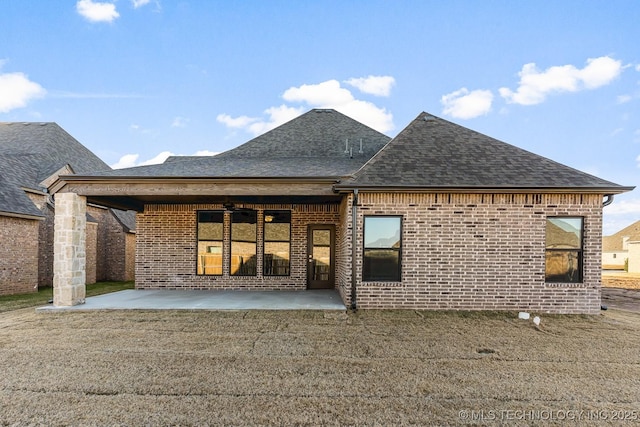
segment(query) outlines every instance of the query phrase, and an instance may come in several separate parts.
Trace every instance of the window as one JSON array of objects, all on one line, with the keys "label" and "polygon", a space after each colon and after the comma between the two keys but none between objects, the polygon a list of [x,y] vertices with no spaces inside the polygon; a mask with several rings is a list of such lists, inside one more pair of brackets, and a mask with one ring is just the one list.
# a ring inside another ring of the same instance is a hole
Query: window
[{"label": "window", "polygon": [[197,216],[198,220],[197,231],[198,248],[197,253],[197,274],[204,275],[222,275],[223,255],[223,223],[224,215],[223,211],[199,211]]},{"label": "window", "polygon": [[363,277],[363,281],[401,281],[401,232],[402,218],[398,216],[364,216],[364,254]]},{"label": "window", "polygon": [[547,219],[546,226],[546,254],[545,252],[546,263],[545,280],[548,282],[555,282],[578,283],[582,282],[583,246],[583,218],[579,217],[552,217]]},{"label": "window", "polygon": [[231,217],[231,249],[230,274],[238,276],[255,276],[257,272],[256,268],[257,266],[256,256],[257,252],[257,230],[256,226],[257,222],[257,216],[256,211],[250,210],[240,210],[232,212]]},{"label": "window", "polygon": [[263,274],[266,276],[278,276],[290,274],[291,215],[291,211],[264,211],[264,263]]}]

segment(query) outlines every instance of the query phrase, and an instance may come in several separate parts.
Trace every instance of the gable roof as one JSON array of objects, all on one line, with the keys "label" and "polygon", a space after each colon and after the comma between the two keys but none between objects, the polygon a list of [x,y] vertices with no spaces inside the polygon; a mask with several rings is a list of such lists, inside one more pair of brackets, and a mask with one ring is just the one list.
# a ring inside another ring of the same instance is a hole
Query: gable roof
[{"label": "gable roof", "polygon": [[637,221],[632,224],[626,227],[612,235],[603,237],[603,252],[623,251],[623,237],[629,237],[629,241],[640,241],[640,221]]},{"label": "gable roof", "polygon": [[385,188],[396,189],[409,188],[487,190],[545,189],[549,190],[598,191],[609,193],[620,193],[632,189],[596,177],[561,164],[469,129],[423,112],[351,178],[337,185],[337,189],[368,188]]},{"label": "gable roof", "polygon": [[391,138],[332,109],[314,109],[233,149],[215,156],[191,157],[174,156],[169,158],[162,164],[137,167],[101,172],[93,176],[128,177],[200,177],[223,178],[334,177],[338,178],[351,175],[384,146]]},{"label": "gable roof", "polygon": [[110,167],[55,123],[0,123],[0,212],[21,215],[40,217],[43,213],[31,202],[24,189],[41,193],[47,191],[44,182],[59,170],[71,170],[77,173],[87,174],[110,168]]}]

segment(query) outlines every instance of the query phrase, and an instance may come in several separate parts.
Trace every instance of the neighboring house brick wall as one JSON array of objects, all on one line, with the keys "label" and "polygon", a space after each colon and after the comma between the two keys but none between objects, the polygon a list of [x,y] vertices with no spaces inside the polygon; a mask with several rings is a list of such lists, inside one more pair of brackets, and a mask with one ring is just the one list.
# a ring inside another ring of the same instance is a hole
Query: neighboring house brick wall
[{"label": "neighboring house brick wall", "polygon": [[[213,204],[209,205],[146,205],[143,213],[137,215],[136,238],[136,288],[141,289],[163,288],[170,289],[230,289],[283,290],[306,289],[307,275],[307,227],[311,224],[334,224],[336,228],[336,261],[341,258],[340,247],[341,238],[339,205],[292,205],[288,204],[266,205],[245,204],[240,207],[258,210],[257,227],[257,276],[228,276],[229,255],[229,213],[225,213],[224,276],[196,276],[197,226],[197,210],[223,210],[222,205]],[[264,210],[291,210],[291,274],[287,276],[262,276],[262,227]]]},{"label": "neighboring house brick wall", "polygon": [[[359,308],[405,308],[475,310],[520,310],[561,313],[598,313],[600,309],[602,210],[602,195],[520,194],[369,194],[360,193],[358,213],[358,243],[356,264],[358,269],[358,285],[357,302]],[[362,231],[364,215],[403,215],[402,258],[402,282],[362,282]],[[545,283],[545,230],[547,216],[584,216],[584,281],[579,284]]]},{"label": "neighboring house brick wall", "polygon": [[[122,281],[127,280],[127,250],[126,246],[128,233],[125,232],[122,225],[115,217],[110,209],[99,207],[92,205],[87,205],[87,212],[98,222],[96,242],[96,268],[95,281]],[[135,262],[135,258],[131,258],[129,262]]]},{"label": "neighboring house brick wall", "polygon": [[36,292],[38,283],[38,247],[39,223],[42,221],[0,216],[0,295]]},{"label": "neighboring house brick wall", "polygon": [[98,224],[94,222],[87,222],[85,242],[86,246],[86,267],[85,276],[86,284],[92,284],[96,283],[96,267],[97,245],[97,238]]},{"label": "neighboring house brick wall", "polygon": [[135,258],[136,238],[136,234],[130,232],[125,234],[125,268],[123,280],[126,281],[133,281],[135,278]]},{"label": "neighboring house brick wall", "polygon": [[47,204],[44,207],[42,212],[45,217],[45,219],[39,223],[39,254],[38,277],[38,287],[51,287],[53,284],[53,254],[54,224],[55,213],[52,206]]}]

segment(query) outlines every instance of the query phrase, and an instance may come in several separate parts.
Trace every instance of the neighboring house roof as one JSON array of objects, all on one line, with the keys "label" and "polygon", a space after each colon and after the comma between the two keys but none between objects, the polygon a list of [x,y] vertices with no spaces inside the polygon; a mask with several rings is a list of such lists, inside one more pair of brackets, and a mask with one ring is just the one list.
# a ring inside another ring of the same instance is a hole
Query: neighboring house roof
[{"label": "neighboring house roof", "polygon": [[614,252],[623,251],[623,238],[628,237],[630,241],[640,241],[640,221],[636,221],[636,222],[626,227],[612,235],[603,237],[603,252]]},{"label": "neighboring house roof", "polygon": [[95,173],[110,167],[55,123],[0,123],[0,213],[40,217],[42,213],[31,201],[25,193],[25,189],[38,192],[47,191],[43,182],[60,170],[66,170],[65,165],[70,165],[70,169],[76,173],[85,174]]},{"label": "neighboring house roof", "polygon": [[384,146],[391,138],[334,110],[326,109],[314,109],[233,149],[214,156],[192,157],[171,157],[162,164],[107,171],[92,175],[107,176],[146,177],[210,177],[214,178],[253,177],[261,178],[296,177],[342,177],[351,175]]},{"label": "neighboring house roof", "polygon": [[350,179],[336,186],[344,189],[375,187],[382,188],[479,189],[550,189],[595,190],[614,193],[620,193],[631,189],[596,177],[561,164],[461,126],[423,112]]},{"label": "neighboring house roof", "polygon": [[557,225],[547,220],[546,227],[546,240],[545,245],[547,249],[571,249],[580,247],[580,239],[578,230],[574,230],[572,231],[564,229]]},{"label": "neighboring house roof", "polygon": [[115,209],[111,209],[111,211],[119,222],[123,227],[125,232],[135,232],[136,228],[136,213],[130,210],[126,211]]}]

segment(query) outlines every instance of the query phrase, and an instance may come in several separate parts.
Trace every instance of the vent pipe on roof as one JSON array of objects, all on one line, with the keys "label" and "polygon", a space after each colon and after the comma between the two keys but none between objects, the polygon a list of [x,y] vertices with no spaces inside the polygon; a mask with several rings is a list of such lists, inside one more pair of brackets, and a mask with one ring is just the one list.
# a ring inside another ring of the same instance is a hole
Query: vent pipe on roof
[{"label": "vent pipe on roof", "polygon": [[345,152],[344,152],[345,154],[349,153],[349,149],[348,138],[346,138],[345,143]]},{"label": "vent pipe on roof", "polygon": [[605,194],[606,200],[604,200],[602,206],[605,207],[611,204],[614,200],[614,195],[612,194],[607,194],[606,196]]},{"label": "vent pipe on roof", "polygon": [[359,153],[362,154],[363,154],[363,142],[361,137],[360,140],[360,146]]}]

